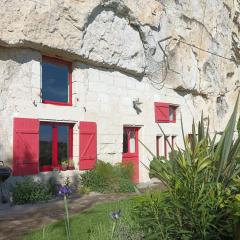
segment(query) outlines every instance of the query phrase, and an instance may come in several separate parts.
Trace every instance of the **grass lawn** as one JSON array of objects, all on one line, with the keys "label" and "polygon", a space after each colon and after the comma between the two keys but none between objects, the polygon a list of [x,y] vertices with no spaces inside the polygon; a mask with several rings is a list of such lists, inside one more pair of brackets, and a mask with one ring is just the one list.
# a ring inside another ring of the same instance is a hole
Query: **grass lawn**
[{"label": "grass lawn", "polygon": [[[102,236],[96,239],[104,239],[104,231],[111,231],[112,227],[113,221],[111,217],[111,212],[121,209],[122,213],[122,219],[129,219],[129,213],[132,201],[130,198],[125,200],[117,201],[103,204],[99,204],[88,210],[84,212],[77,214],[70,218],[71,238],[73,240],[83,239],[85,240],[89,239],[91,231],[95,231]],[[66,237],[64,219],[53,224],[47,226],[43,229],[36,230],[23,237],[24,240],[36,240],[45,239],[49,240],[54,239],[54,240],[58,239],[59,240],[63,239],[66,240]]]}]

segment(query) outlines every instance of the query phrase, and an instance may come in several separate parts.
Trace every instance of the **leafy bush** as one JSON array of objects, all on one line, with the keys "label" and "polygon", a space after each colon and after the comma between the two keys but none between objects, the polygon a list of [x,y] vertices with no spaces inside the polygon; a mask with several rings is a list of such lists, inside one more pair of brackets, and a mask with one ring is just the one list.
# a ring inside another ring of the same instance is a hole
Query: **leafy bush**
[{"label": "leafy bush", "polygon": [[92,190],[92,191],[103,192],[133,192],[134,190],[134,186],[131,180],[132,178],[133,170],[133,166],[129,164],[130,165],[126,165],[120,164],[112,165],[99,160],[93,170],[87,171],[81,175],[81,184],[84,188],[88,188]]},{"label": "leafy bush", "polygon": [[184,139],[185,150],[172,151],[169,161],[155,157],[150,165],[150,175],[159,178],[167,188],[166,192],[146,198],[136,206],[135,211],[139,221],[146,234],[147,239],[178,239],[233,239],[238,236],[237,229],[239,228],[240,218],[237,213],[239,205],[237,201],[240,191],[237,181],[240,170],[239,154],[240,152],[240,137],[233,141],[234,130],[236,122],[238,99],[234,111],[218,143],[215,135],[212,139],[209,134],[209,128],[205,129],[204,125],[203,116],[198,125],[198,132],[196,135],[195,125],[193,122],[191,142]]},{"label": "leafy bush", "polygon": [[49,192],[46,186],[39,182],[34,181],[33,178],[29,177],[28,177],[23,180],[24,181],[18,182],[13,186],[11,190],[12,194],[13,202],[16,204],[21,204],[32,203],[49,200],[50,196]]},{"label": "leafy bush", "polygon": [[46,185],[46,187],[49,195],[52,196],[56,196],[58,193],[58,191],[60,184],[56,177],[52,176],[47,180]]}]

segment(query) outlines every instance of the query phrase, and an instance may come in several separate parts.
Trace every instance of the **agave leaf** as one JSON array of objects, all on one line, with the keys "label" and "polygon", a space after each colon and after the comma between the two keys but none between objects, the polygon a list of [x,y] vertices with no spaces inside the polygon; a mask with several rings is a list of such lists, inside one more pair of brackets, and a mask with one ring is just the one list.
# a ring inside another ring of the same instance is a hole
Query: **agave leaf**
[{"label": "agave leaf", "polygon": [[223,171],[223,169],[226,164],[228,160],[229,155],[231,148],[233,138],[234,130],[236,122],[237,112],[239,100],[239,94],[235,105],[234,110],[228,123],[220,139],[219,143],[217,147],[215,156],[215,160],[217,164],[217,173],[216,180],[219,181],[219,179]]},{"label": "agave leaf", "polygon": [[210,137],[209,134],[209,125],[210,121],[209,120],[209,115],[207,118],[207,124],[206,137],[209,138]]},{"label": "agave leaf", "polygon": [[186,149],[187,142],[186,144],[186,142],[184,130],[182,118],[182,114],[180,111],[180,116],[181,128],[183,139],[184,145]]},{"label": "agave leaf", "polygon": [[204,137],[204,128],[203,115],[203,111],[201,114],[201,119],[199,123],[198,124],[198,141],[201,141]]},{"label": "agave leaf", "polygon": [[197,143],[196,133],[195,126],[195,122],[193,118],[192,131],[192,141],[191,142],[192,146],[190,147],[192,147],[192,151],[194,151],[195,148]]},{"label": "agave leaf", "polygon": [[212,164],[212,160],[207,157],[203,158],[205,159],[201,159],[203,160],[199,162],[201,163],[199,163],[197,171],[200,172],[201,171]]},{"label": "agave leaf", "polygon": [[142,144],[145,149],[150,153],[153,158],[157,156],[145,145],[142,141],[138,139],[138,140],[140,143],[141,144]]},{"label": "agave leaf", "polygon": [[173,149],[172,145],[169,141],[167,136],[162,128],[158,122],[158,126],[164,136],[164,138],[165,138],[167,142],[169,147],[170,147],[171,151],[173,152],[174,149]]}]

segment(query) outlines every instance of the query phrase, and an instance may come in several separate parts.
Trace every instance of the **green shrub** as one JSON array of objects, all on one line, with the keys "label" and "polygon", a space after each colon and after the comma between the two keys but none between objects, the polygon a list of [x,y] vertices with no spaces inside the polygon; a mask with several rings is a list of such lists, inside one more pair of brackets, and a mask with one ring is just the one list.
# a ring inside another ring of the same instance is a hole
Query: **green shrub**
[{"label": "green shrub", "polygon": [[60,184],[56,177],[52,176],[47,180],[46,184],[46,188],[48,192],[49,195],[52,196],[56,196],[58,193],[58,191]]},{"label": "green shrub", "polygon": [[167,192],[151,192],[153,193],[148,193],[134,198],[133,213],[136,222],[138,222],[142,231],[144,232],[144,239],[179,239],[174,236],[178,229],[176,228],[175,221],[174,217],[172,213],[171,204],[169,204],[169,196]]},{"label": "green shrub", "polygon": [[110,163],[106,163],[102,161],[98,160],[97,164],[93,170],[87,171],[81,175],[81,186],[89,188],[93,191],[102,192],[133,192],[134,190],[134,186],[131,180],[132,179],[133,167],[132,165],[125,165],[121,164],[111,165]]},{"label": "green shrub", "polygon": [[34,181],[33,178],[29,177],[26,177],[23,181],[19,182],[18,182],[13,186],[11,190],[12,194],[13,202],[16,204],[37,203],[35,202],[45,201],[49,199],[50,197],[49,191],[46,186],[39,182]]},{"label": "green shrub", "polygon": [[161,197],[153,195],[140,203],[136,208],[138,219],[143,228],[148,239],[209,239],[236,239],[239,237],[236,229],[239,228],[240,218],[237,214],[239,210],[239,204],[237,201],[240,191],[239,184],[234,180],[238,177],[240,170],[239,154],[240,152],[240,135],[237,139],[233,140],[234,131],[236,124],[236,120],[238,103],[238,99],[234,111],[218,143],[215,135],[212,139],[209,134],[209,129],[204,127],[203,116],[198,125],[198,132],[196,135],[195,125],[193,122],[191,142],[184,139],[185,150],[180,149],[171,152],[169,161],[155,157],[150,165],[150,175],[159,178],[167,188],[166,193],[159,193]]}]

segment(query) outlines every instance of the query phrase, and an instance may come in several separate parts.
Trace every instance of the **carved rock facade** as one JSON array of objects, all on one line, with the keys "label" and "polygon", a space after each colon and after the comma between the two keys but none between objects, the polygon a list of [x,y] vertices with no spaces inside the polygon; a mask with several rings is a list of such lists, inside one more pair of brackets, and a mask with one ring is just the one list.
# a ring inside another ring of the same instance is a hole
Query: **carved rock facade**
[{"label": "carved rock facade", "polygon": [[[20,0],[1,0],[0,5],[0,117],[0,133],[4,140],[1,144],[0,157],[11,164],[13,139],[12,130],[13,126],[12,121],[15,117],[30,117],[46,120],[72,121],[76,122],[85,120],[98,122],[98,158],[116,163],[121,160],[122,146],[122,130],[124,124],[140,126],[142,130],[141,138],[155,153],[155,137],[161,133],[154,121],[154,101],[168,102],[179,105],[177,124],[164,124],[165,130],[169,136],[177,135],[179,147],[182,143],[179,119],[180,109],[183,114],[183,119],[186,132],[190,132],[192,118],[198,119],[202,111],[210,117],[212,132],[222,130],[233,108],[239,88],[240,62],[240,1],[218,0],[207,1],[185,0],[166,1],[161,0]],[[73,107],[70,109],[43,105],[41,101],[41,64],[43,55],[64,59],[73,63]],[[136,99],[143,103],[141,113],[137,114],[132,105]],[[78,161],[78,144],[77,139],[73,148],[75,165]],[[140,181],[148,181],[147,172],[140,168]],[[140,155],[143,162],[147,163],[147,153],[140,148]],[[75,140],[78,135],[78,127],[76,124],[74,132]]]}]

